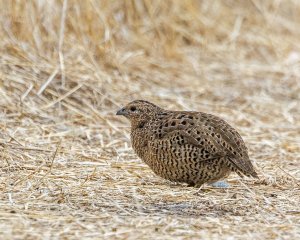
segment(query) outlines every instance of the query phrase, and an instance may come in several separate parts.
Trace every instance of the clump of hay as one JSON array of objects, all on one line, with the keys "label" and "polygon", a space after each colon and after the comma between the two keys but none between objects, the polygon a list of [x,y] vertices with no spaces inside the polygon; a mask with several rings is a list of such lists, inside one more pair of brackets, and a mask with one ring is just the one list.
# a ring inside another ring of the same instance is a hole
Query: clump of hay
[{"label": "clump of hay", "polygon": [[[297,1],[127,1],[7,1],[1,0],[0,53],[1,158],[0,165],[0,235],[2,239],[59,237],[64,238],[163,238],[180,237],[193,238],[244,237],[262,238],[299,238],[300,118],[299,102],[300,82],[299,16],[300,6]],[[229,180],[233,188],[225,190],[209,188],[195,189],[165,181],[157,177],[133,153],[129,142],[128,123],[114,115],[119,106],[138,98],[147,99],[167,108],[204,111],[219,115],[239,129],[248,145],[251,158],[257,163],[262,180],[241,179],[233,174]]]}]

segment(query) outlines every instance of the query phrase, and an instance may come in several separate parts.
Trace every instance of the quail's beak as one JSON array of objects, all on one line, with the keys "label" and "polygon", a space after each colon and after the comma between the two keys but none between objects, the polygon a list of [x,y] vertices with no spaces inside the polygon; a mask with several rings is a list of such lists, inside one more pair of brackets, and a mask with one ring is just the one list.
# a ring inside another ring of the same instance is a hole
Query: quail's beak
[{"label": "quail's beak", "polygon": [[127,111],[123,108],[121,108],[121,109],[117,111],[116,115],[123,115],[123,116],[127,114]]}]

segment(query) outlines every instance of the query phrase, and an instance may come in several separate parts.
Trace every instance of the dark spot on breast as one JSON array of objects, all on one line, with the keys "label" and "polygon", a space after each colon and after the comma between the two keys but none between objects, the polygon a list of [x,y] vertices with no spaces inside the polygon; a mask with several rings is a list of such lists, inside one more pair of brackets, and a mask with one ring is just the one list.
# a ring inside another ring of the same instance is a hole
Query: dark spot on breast
[{"label": "dark spot on breast", "polygon": [[185,121],[180,122],[184,125],[186,125],[187,122]]},{"label": "dark spot on breast", "polygon": [[171,126],[175,126],[176,124],[176,122],[174,120],[171,124]]},{"label": "dark spot on breast", "polygon": [[168,123],[167,124],[166,122],[165,127],[168,127]]},{"label": "dark spot on breast", "polygon": [[193,119],[193,116],[188,116],[189,119]]}]

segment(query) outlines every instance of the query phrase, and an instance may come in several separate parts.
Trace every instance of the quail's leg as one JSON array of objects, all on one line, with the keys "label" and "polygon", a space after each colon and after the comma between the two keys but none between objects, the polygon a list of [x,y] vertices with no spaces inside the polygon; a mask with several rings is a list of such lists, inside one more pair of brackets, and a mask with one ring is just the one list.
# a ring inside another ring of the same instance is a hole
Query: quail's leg
[{"label": "quail's leg", "polygon": [[220,188],[229,188],[230,186],[230,184],[225,181],[219,181],[209,184],[210,185],[213,187]]}]

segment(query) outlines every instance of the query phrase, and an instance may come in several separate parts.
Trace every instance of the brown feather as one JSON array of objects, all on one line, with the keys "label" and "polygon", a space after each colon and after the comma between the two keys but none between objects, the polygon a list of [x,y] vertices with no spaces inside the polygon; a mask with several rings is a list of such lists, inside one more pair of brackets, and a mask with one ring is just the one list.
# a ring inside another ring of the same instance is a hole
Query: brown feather
[{"label": "brown feather", "polygon": [[201,112],[173,111],[165,110],[153,104],[143,100],[137,100],[130,103],[122,109],[123,115],[131,121],[131,137],[133,148],[139,157],[158,175],[171,181],[184,182],[191,184],[202,184],[206,182],[214,182],[220,179],[227,177],[232,171],[242,175],[258,177],[256,172],[249,158],[247,148],[239,133],[225,121],[218,117],[213,115]]}]

